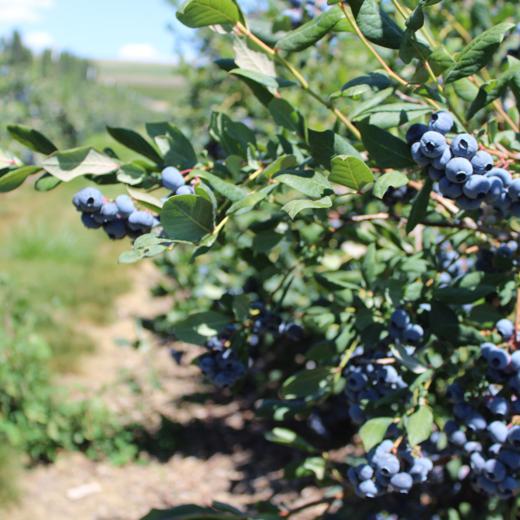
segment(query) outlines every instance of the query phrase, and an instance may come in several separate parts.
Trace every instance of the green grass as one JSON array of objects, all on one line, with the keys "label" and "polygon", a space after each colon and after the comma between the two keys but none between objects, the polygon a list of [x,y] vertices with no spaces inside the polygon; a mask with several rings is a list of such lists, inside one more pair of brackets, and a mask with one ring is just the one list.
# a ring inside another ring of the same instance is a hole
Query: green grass
[{"label": "green grass", "polygon": [[29,185],[4,197],[0,210],[0,271],[4,279],[8,281],[8,290],[17,296],[13,300],[22,299],[29,303],[30,312],[34,314],[37,330],[51,346],[53,353],[52,364],[61,371],[72,370],[79,355],[93,349],[90,340],[78,331],[78,325],[86,322],[107,323],[113,315],[113,300],[129,287],[129,270],[117,264],[118,255],[128,244],[110,242],[102,231],[86,230],[81,224],[79,216],[69,201],[81,183],[62,186],[50,193],[35,193]]}]

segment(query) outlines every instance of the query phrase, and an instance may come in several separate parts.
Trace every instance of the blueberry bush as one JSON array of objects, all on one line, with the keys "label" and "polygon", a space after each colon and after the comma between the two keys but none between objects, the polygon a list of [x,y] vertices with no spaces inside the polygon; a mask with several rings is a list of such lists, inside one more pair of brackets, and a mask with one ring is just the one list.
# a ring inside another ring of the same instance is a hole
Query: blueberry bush
[{"label": "blueberry bush", "polygon": [[[208,75],[225,71],[238,86],[232,101],[207,114],[206,125],[189,128],[181,121],[148,123],[145,136],[129,128],[108,127],[109,135],[136,155],[133,161],[122,161],[112,149],[96,150],[89,147],[61,150],[43,134],[27,127],[9,126],[11,135],[38,155],[35,164],[24,165],[14,156],[3,157],[0,191],[11,191],[33,176],[40,192],[82,176],[92,183],[73,198],[84,225],[130,245],[119,259],[124,265],[152,257],[171,282],[160,289],[177,294],[174,310],[146,324],[156,335],[205,348],[195,362],[216,391],[252,404],[258,422],[268,428],[266,438],[296,453],[284,476],[296,487],[313,482],[321,499],[293,508],[275,500],[254,504],[245,512],[224,504],[188,505],[148,514],[147,519],[284,518],[321,504],[324,518],[516,518],[520,486],[520,289],[519,285],[520,149],[519,119],[520,83],[518,8],[517,2],[474,0],[458,4],[439,0],[294,2],[246,14],[234,0],[189,0],[177,9],[178,21],[200,32],[206,44],[225,39],[225,55],[204,66]],[[121,193],[112,201],[102,194],[104,184],[118,185]],[[355,53],[356,67],[345,69]],[[172,344],[172,356],[179,361],[179,353]]]}]

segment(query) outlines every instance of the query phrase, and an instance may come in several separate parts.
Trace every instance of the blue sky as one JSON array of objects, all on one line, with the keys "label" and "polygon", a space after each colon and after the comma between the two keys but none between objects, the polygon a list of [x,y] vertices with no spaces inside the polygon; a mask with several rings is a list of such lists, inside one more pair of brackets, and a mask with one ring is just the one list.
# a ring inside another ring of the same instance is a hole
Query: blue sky
[{"label": "blue sky", "polygon": [[[97,59],[125,59],[134,61],[149,61],[174,62],[180,50],[189,51],[189,37],[191,30],[176,22],[174,8],[165,0],[0,0],[0,34],[4,35],[9,33],[15,28],[20,30],[29,46],[36,50],[40,50],[45,47],[71,51],[81,56]],[[174,31],[168,31],[168,25],[173,25]]]}]

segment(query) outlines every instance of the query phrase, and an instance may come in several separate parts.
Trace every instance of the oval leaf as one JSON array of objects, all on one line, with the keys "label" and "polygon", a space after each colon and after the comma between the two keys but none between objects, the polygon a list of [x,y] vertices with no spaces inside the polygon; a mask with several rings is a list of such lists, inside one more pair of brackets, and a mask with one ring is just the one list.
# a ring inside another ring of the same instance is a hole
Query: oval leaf
[{"label": "oval leaf", "polygon": [[425,441],[428,439],[432,431],[433,421],[433,415],[430,407],[426,405],[422,406],[414,413],[406,419],[405,424],[409,443],[413,446]]},{"label": "oval leaf", "polygon": [[375,418],[368,421],[361,427],[359,434],[364,446],[365,450],[368,451],[381,442],[384,438],[388,427],[393,423],[393,419],[390,417],[378,417],[380,418]]},{"label": "oval leaf", "polygon": [[186,26],[194,28],[215,25],[234,24],[243,20],[243,16],[237,3],[233,0],[187,0],[176,13],[177,18]]},{"label": "oval leaf", "polygon": [[331,174],[329,178],[330,181],[347,187],[352,189],[358,191],[366,185],[374,181],[374,177],[369,167],[358,157],[341,155],[333,158],[331,164]]}]

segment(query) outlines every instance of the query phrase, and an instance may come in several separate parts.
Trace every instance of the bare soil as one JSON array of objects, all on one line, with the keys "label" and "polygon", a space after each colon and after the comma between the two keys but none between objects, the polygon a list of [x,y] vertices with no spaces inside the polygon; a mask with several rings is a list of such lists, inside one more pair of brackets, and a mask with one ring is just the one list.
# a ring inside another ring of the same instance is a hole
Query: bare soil
[{"label": "bare soil", "polygon": [[[145,264],[136,276],[133,290],[117,301],[117,318],[112,325],[104,327],[81,326],[93,338],[97,346],[95,353],[84,359],[78,372],[65,377],[61,383],[69,389],[71,398],[87,395],[103,395],[108,405],[130,421],[136,421],[145,426],[149,433],[143,440],[143,454],[138,461],[122,466],[114,466],[107,462],[93,462],[81,454],[63,453],[55,463],[28,470],[23,477],[20,503],[5,514],[11,520],[137,520],[154,508],[164,508],[187,503],[207,505],[216,500],[239,507],[275,496],[278,503],[289,503],[294,507],[317,499],[316,489],[308,488],[300,494],[281,488],[278,482],[287,461],[287,451],[266,442],[260,427],[253,422],[251,410],[241,410],[237,401],[221,398],[201,382],[199,370],[189,362],[197,353],[195,346],[175,345],[185,352],[180,366],[173,361],[167,348],[156,344],[156,340],[136,326],[136,318],[151,317],[170,308],[172,300],[152,298],[148,292],[158,275],[151,265]],[[318,507],[290,517],[298,520],[318,518],[322,510]],[[138,341],[140,347],[121,346],[123,340],[132,343]]]}]

